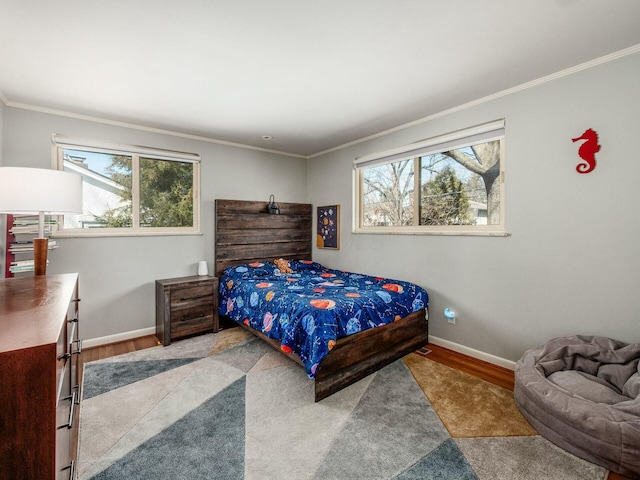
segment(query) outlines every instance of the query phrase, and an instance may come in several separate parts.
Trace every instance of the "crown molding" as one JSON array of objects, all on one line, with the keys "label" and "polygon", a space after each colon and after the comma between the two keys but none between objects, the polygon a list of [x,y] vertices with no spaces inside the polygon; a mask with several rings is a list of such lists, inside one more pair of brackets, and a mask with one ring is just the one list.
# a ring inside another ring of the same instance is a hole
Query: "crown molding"
[{"label": "crown molding", "polygon": [[434,120],[441,117],[463,110],[534,87],[546,83],[610,62],[623,57],[635,54],[640,52],[640,44],[639,44],[575,66],[560,71],[484,97],[422,118],[417,120],[394,127],[375,134],[322,151],[308,156],[307,158],[310,159],[352,146],[399,131]]},{"label": "crown molding", "polygon": [[178,137],[210,143],[218,144],[232,147],[252,150],[275,154],[302,159],[307,159],[306,156],[287,152],[262,148],[244,144],[221,140],[209,137],[153,127],[126,122],[108,119],[84,114],[80,114],[51,108],[32,105],[18,102],[6,101],[5,104],[10,107],[42,113],[72,118],[87,121],[126,128]]}]

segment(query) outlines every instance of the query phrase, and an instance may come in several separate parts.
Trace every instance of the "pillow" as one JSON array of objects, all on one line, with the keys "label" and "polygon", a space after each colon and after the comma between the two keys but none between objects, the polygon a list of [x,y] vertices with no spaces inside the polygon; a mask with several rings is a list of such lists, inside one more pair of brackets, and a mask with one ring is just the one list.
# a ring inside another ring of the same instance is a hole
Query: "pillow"
[{"label": "pillow", "polygon": [[273,274],[275,266],[272,262],[264,261],[257,261],[249,263],[242,264],[226,268],[223,272],[224,275],[235,277],[247,278],[251,278],[265,276]]},{"label": "pillow", "polygon": [[294,273],[294,271],[290,268],[290,264],[289,261],[281,258],[280,259],[274,260],[273,264],[274,263],[281,273]]},{"label": "pillow", "polygon": [[321,265],[321,264],[314,262],[310,260],[299,259],[289,261],[291,267],[294,271],[305,270],[311,270],[320,271],[326,268]]}]

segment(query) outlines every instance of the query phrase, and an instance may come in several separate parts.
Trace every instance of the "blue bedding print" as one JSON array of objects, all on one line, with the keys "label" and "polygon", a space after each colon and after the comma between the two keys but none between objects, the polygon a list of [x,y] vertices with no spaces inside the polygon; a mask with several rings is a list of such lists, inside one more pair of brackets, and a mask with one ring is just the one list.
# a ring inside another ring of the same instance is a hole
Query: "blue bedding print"
[{"label": "blue bedding print", "polygon": [[228,268],[220,280],[219,294],[219,313],[259,331],[280,342],[282,351],[299,355],[309,378],[314,378],[319,362],[333,347],[339,338],[390,323],[428,306],[428,295],[424,289],[412,283],[330,269],[309,260],[293,260],[289,262],[292,273],[282,273],[274,263],[265,261],[245,264]]}]

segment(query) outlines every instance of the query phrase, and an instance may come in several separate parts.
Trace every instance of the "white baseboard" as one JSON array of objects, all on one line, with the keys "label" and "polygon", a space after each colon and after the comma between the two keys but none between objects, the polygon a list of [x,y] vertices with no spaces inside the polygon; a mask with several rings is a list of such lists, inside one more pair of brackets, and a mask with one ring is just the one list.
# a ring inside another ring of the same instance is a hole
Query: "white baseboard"
[{"label": "white baseboard", "polygon": [[149,327],[142,329],[136,330],[117,334],[85,340],[82,343],[83,348],[89,348],[124,341],[149,335],[152,335],[156,333],[156,327]]},{"label": "white baseboard", "polygon": [[516,362],[499,357],[477,350],[446,340],[429,335],[429,342],[434,344],[477,359],[512,370],[514,370]]},{"label": "white baseboard", "polygon": [[[447,340],[429,335],[429,342],[434,344],[477,359],[512,370],[515,368],[515,362],[458,344]],[[87,340],[83,340],[83,347],[88,348],[115,343],[154,334],[157,332],[154,326],[146,328]]]}]

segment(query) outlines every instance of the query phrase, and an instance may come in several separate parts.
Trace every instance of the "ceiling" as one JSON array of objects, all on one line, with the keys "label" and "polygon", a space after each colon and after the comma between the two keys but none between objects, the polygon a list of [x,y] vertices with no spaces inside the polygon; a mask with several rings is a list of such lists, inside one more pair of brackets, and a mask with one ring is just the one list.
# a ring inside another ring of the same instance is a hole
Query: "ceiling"
[{"label": "ceiling", "polygon": [[11,106],[51,110],[162,129],[307,157],[476,100],[618,51],[640,45],[640,0],[324,0],[183,0],[67,0],[29,1],[0,0],[0,99]]}]

